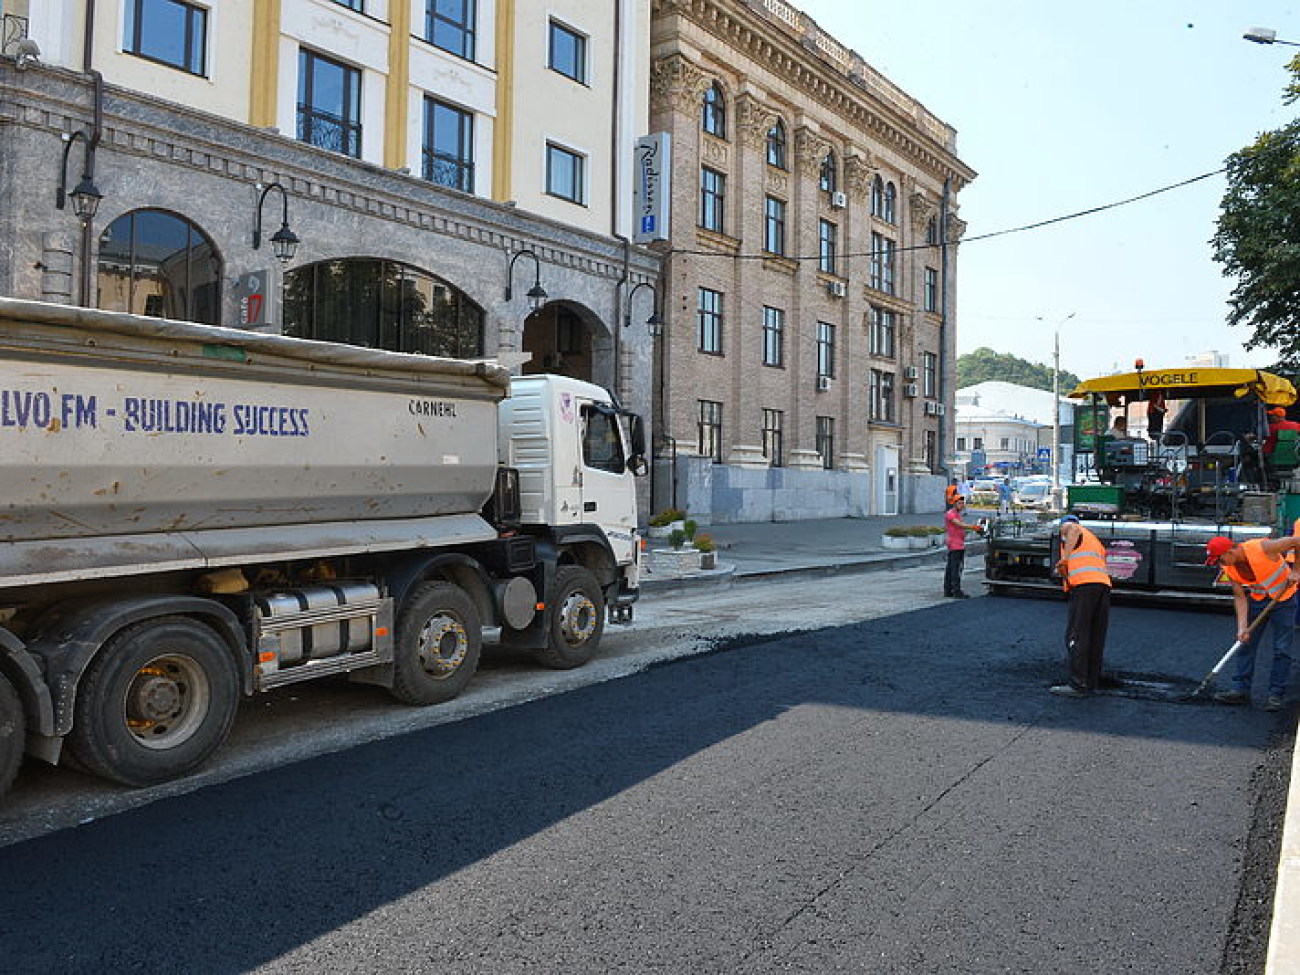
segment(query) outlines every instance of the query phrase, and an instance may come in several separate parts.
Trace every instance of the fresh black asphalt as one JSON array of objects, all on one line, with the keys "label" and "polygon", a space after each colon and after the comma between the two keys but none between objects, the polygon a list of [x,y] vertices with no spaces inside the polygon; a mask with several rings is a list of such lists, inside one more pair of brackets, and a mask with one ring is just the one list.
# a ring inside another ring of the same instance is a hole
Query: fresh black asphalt
[{"label": "fresh black asphalt", "polygon": [[[631,677],[240,779],[0,850],[0,972],[111,972],[768,973],[1201,972],[1254,971],[1233,931],[1257,922],[1239,896],[1253,868],[1246,851],[1264,763],[1283,720],[1258,711],[1107,697],[1075,702],[1045,693],[1060,671],[1061,602],[984,597],[845,627],[729,646]],[[1233,638],[1228,616],[1121,606],[1112,611],[1111,669],[1185,681],[1199,679]]]}]

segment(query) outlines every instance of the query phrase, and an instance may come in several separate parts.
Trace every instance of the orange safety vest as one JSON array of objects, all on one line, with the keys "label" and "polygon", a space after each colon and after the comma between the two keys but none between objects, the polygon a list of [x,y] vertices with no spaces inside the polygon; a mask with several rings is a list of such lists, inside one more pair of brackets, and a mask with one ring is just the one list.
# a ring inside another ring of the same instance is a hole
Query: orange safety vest
[{"label": "orange safety vest", "polygon": [[1092,583],[1100,583],[1109,587],[1113,584],[1106,568],[1105,548],[1092,532],[1085,528],[1080,528],[1081,538],[1078,546],[1066,559],[1066,573],[1063,579],[1063,587],[1067,592],[1074,586]]},{"label": "orange safety vest", "polygon": [[1288,580],[1292,565],[1285,558],[1274,556],[1263,551],[1262,539],[1253,539],[1240,544],[1254,578],[1252,582],[1239,575],[1235,566],[1222,566],[1224,573],[1232,580],[1242,586],[1253,600],[1273,599],[1284,600],[1296,592],[1297,586]]}]

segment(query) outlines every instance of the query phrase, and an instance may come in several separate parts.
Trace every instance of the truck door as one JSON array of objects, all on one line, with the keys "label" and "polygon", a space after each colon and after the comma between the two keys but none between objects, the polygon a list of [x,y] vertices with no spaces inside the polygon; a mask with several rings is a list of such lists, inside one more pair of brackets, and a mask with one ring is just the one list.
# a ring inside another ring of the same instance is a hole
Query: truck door
[{"label": "truck door", "polygon": [[620,549],[624,543],[630,548],[636,523],[635,490],[634,478],[628,470],[628,451],[623,439],[616,411],[608,405],[588,402],[581,407],[582,429],[582,521],[599,525],[604,528],[619,557],[626,555]]}]

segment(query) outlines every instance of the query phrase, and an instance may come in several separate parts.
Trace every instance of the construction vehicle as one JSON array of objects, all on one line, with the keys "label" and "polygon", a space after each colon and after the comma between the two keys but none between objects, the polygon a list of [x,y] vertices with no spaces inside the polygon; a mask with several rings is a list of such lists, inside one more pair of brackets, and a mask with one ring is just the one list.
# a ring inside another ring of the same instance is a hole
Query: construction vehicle
[{"label": "construction vehicle", "polygon": [[643,425],[598,386],[558,376],[515,377],[497,363],[406,354],[12,299],[0,301],[0,792],[10,784],[23,752],[56,765],[68,749],[83,768],[135,787],[183,776],[203,763],[226,739],[241,697],[330,674],[384,686],[401,702],[424,706],[455,698],[474,674],[484,640],[524,650],[554,669],[580,666],[596,652],[606,621],[630,622],[640,577],[634,475],[645,472]]},{"label": "construction vehicle", "polygon": [[[1059,558],[1058,518],[1064,513],[1076,515],[1103,542],[1116,592],[1134,592],[1169,601],[1226,602],[1230,591],[1216,582],[1219,570],[1205,565],[1205,543],[1216,534],[1242,540],[1289,533],[1300,512],[1300,482],[1295,473],[1300,463],[1294,431],[1269,437],[1268,411],[1287,408],[1296,402],[1296,389],[1285,378],[1253,369],[1197,368],[1146,370],[1140,360],[1135,371],[1084,381],[1068,396],[1083,402],[1076,410],[1075,443],[1079,483],[1067,485],[1061,509],[1047,515],[1024,514],[990,523],[984,581],[991,593],[1061,589],[1053,570]],[[1144,437],[1108,437],[1110,411],[1144,412],[1149,423]]]}]

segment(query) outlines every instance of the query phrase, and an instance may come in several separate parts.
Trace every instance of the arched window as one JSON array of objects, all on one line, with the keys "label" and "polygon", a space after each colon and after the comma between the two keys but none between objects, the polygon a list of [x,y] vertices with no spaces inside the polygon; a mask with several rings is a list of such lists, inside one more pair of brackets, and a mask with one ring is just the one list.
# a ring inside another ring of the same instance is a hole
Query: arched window
[{"label": "arched window", "polygon": [[351,258],[316,263],[284,273],[284,333],[293,336],[394,351],[456,357],[482,356],[484,312],[455,287],[427,272],[396,262],[373,258]]},{"label": "arched window", "polygon": [[884,217],[884,180],[878,175],[873,178],[871,186],[871,212],[874,217]]},{"label": "arched window", "polygon": [[786,132],[782,121],[778,119],[774,125],[769,129],[767,136],[767,164],[782,169],[787,169],[787,147]]},{"label": "arched window", "polygon": [[836,191],[838,187],[838,178],[837,163],[834,151],[829,151],[821,163],[819,182],[820,189],[829,193]]},{"label": "arched window", "polygon": [[891,182],[886,185],[884,199],[884,208],[883,217],[885,221],[892,224],[897,223],[897,214],[896,210],[897,202],[897,194],[895,185]]},{"label": "arched window", "polygon": [[720,84],[715,81],[705,90],[702,103],[701,126],[704,131],[719,138],[726,139],[726,108],[725,99]]},{"label": "arched window", "polygon": [[222,263],[211,240],[191,221],[167,211],[144,209],[126,213],[112,222],[100,236],[97,284],[99,308],[211,324],[220,324]]}]

